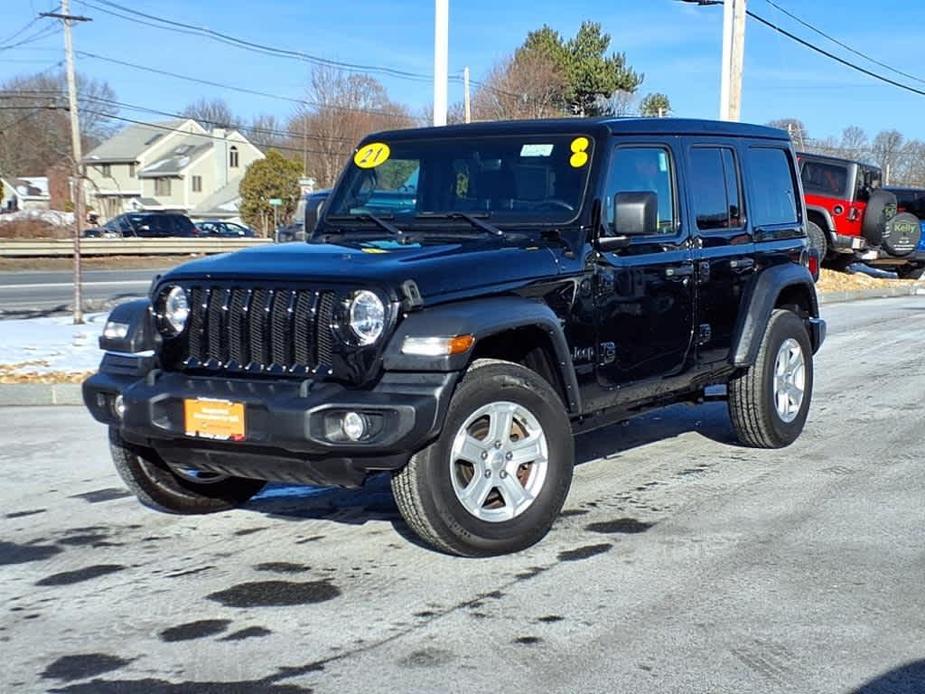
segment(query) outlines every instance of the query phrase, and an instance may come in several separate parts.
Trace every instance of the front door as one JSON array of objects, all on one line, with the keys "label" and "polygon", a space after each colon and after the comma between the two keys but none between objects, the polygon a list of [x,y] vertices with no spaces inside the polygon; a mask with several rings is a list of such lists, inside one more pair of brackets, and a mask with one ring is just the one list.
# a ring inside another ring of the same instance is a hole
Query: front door
[{"label": "front door", "polygon": [[620,401],[637,399],[627,388],[638,385],[641,398],[670,388],[670,377],[686,369],[692,344],[694,275],[692,250],[679,207],[675,152],[665,144],[636,143],[622,138],[613,153],[602,197],[604,233],[619,235],[619,230],[613,228],[613,199],[618,192],[654,192],[658,197],[658,223],[652,234],[634,237],[628,247],[614,252],[599,253],[594,267],[594,289],[597,331],[597,378],[599,386],[607,390],[621,389]]}]

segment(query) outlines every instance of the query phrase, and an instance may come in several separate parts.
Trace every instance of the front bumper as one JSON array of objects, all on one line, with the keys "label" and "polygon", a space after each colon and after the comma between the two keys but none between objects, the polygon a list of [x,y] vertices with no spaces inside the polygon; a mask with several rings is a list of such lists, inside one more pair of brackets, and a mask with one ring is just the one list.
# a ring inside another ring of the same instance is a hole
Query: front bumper
[{"label": "front bumper", "polygon": [[[369,472],[398,469],[438,435],[458,373],[386,373],[373,388],[353,389],[331,382],[213,378],[197,377],[151,369],[153,359],[106,354],[100,370],[83,384],[84,401],[94,418],[118,429],[125,441],[154,449],[166,462],[238,476],[279,481],[354,486],[361,484]],[[242,441],[219,441],[188,436],[185,431],[184,400],[203,398],[244,403],[246,439]],[[348,442],[332,423],[347,410],[362,413],[372,425],[369,437],[359,442]],[[115,397],[121,395],[123,408],[121,417],[116,414]]]}]

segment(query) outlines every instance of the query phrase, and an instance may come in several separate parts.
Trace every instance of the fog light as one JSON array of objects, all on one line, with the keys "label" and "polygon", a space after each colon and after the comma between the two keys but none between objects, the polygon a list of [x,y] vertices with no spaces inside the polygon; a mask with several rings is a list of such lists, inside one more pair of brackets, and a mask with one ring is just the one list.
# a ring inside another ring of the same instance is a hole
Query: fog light
[{"label": "fog light", "polygon": [[128,324],[111,321],[107,321],[104,328],[103,335],[106,339],[118,340],[125,339],[128,334],[130,326]]},{"label": "fog light", "polygon": [[344,434],[347,438],[353,441],[359,441],[366,435],[368,427],[366,418],[362,415],[356,412],[346,412],[343,416],[341,427]]},{"label": "fog light", "polygon": [[125,410],[124,400],[122,394],[117,394],[114,399],[112,407],[113,411],[117,418],[121,420],[123,418]]}]

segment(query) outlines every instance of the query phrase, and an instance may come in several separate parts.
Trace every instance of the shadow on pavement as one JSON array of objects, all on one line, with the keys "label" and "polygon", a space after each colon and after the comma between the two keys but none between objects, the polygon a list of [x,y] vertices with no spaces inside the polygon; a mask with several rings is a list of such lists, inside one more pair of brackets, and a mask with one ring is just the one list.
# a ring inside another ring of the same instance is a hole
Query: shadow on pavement
[{"label": "shadow on pavement", "polygon": [[918,660],[905,664],[887,672],[871,680],[854,690],[854,694],[920,694],[925,691],[925,660]]},{"label": "shadow on pavement", "polygon": [[[296,521],[300,520],[321,519],[362,526],[369,521],[389,521],[403,538],[418,544],[417,538],[402,522],[391,492],[388,473],[372,476],[361,489],[345,489],[282,484],[271,484],[244,508],[272,517]],[[580,435],[576,439],[576,464],[580,465],[602,458],[610,458],[657,441],[674,438],[692,431],[721,444],[736,445],[734,435],[728,419],[725,403],[710,403],[696,407],[678,405],[655,411],[631,420]]]}]

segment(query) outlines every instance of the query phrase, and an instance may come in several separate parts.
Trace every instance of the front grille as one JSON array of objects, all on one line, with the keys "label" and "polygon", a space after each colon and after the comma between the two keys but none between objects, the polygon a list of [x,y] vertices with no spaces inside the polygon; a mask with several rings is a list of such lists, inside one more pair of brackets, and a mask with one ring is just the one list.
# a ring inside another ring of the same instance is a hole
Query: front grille
[{"label": "front grille", "polygon": [[187,348],[183,366],[189,368],[218,369],[235,371],[306,374],[331,363],[333,340],[330,329],[336,296],[330,291],[205,286],[189,288],[190,312],[187,331]]}]

